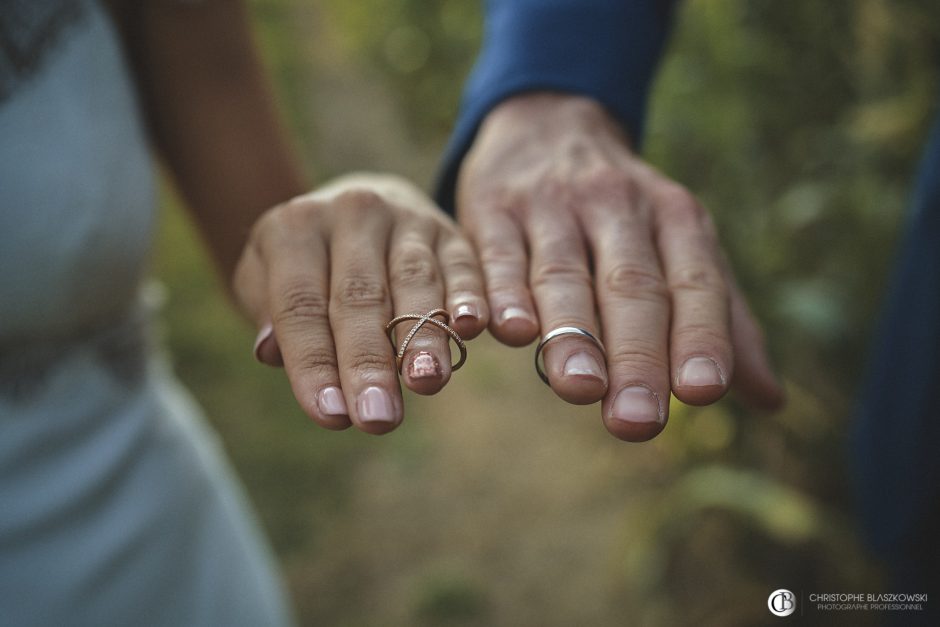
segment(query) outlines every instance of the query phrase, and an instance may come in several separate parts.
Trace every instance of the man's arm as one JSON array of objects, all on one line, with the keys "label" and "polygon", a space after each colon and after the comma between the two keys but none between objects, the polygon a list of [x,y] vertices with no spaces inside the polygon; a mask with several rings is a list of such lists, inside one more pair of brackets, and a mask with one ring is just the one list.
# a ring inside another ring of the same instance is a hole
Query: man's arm
[{"label": "man's arm", "polygon": [[536,91],[558,92],[584,96],[600,104],[625,128],[635,144],[639,144],[642,133],[648,90],[670,29],[675,0],[487,0],[483,48],[465,88],[460,113],[446,154],[438,188],[438,201],[447,211],[453,211],[457,178],[463,157],[469,149],[483,120],[500,103],[516,95]]},{"label": "man's arm", "polygon": [[733,379],[744,396],[759,406],[774,407],[783,397],[768,363],[762,337],[725,263],[710,216],[685,189],[637,158],[633,148],[641,131],[646,92],[668,28],[669,6],[652,0],[499,0],[488,3],[487,36],[481,60],[467,89],[462,114],[439,191],[443,202],[453,199],[459,220],[475,244],[483,262],[491,311],[491,332],[501,341],[518,347],[561,326],[576,326],[603,337],[606,355],[584,338],[564,335],[545,347],[545,368],[552,388],[567,401],[581,404],[603,400],[603,419],[610,433],[633,442],[656,436],[666,423],[670,392],[689,404],[709,404],[724,395]]}]

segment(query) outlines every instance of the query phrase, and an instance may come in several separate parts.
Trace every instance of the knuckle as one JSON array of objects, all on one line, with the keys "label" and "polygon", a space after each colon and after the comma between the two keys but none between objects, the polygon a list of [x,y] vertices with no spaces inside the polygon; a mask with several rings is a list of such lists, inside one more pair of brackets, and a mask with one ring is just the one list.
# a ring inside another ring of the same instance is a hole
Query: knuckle
[{"label": "knuckle", "polygon": [[609,226],[614,233],[636,228],[637,224],[650,222],[652,205],[650,197],[640,181],[630,172],[614,164],[604,163],[589,169],[580,175],[578,193],[572,200],[585,208],[595,207],[606,220],[614,219]]},{"label": "knuckle", "polygon": [[551,261],[539,265],[532,270],[531,285],[534,289],[549,286],[555,284],[574,284],[590,288],[592,284],[591,278],[586,268],[581,264],[565,261]]},{"label": "knuckle", "polygon": [[322,207],[321,203],[306,197],[296,197],[281,204],[276,207],[269,213],[271,218],[283,229],[289,232],[308,223]]},{"label": "knuckle", "polygon": [[[530,206],[529,195],[521,188],[515,186],[499,185],[476,195],[472,202],[481,209],[484,214],[504,214],[518,217],[524,215]],[[458,214],[460,213],[458,206]]]},{"label": "knuckle", "polygon": [[388,298],[388,290],[384,282],[377,277],[368,276],[359,274],[352,274],[340,278],[335,285],[333,296],[338,306],[352,308],[376,306],[386,305]]},{"label": "knuckle", "polygon": [[[537,180],[536,187],[540,197],[551,198],[557,203],[563,205],[575,205],[576,198],[587,185],[578,179],[572,179],[560,172],[552,170],[544,173]],[[541,210],[536,209],[540,203],[530,201],[529,206],[533,212],[537,211],[541,214]]]},{"label": "knuckle", "polygon": [[465,276],[476,276],[479,272],[479,267],[473,257],[468,255],[455,255],[445,261],[445,265],[446,271],[450,274]]},{"label": "knuckle", "polygon": [[313,234],[314,230],[310,228],[319,217],[319,213],[322,208],[321,203],[304,197],[298,197],[276,206],[264,213],[256,222],[251,229],[250,240],[256,243],[260,249],[277,250],[286,246],[291,242],[297,241],[298,237],[305,237]]},{"label": "knuckle", "polygon": [[[686,347],[700,347],[706,349],[711,349],[728,345],[730,340],[727,334],[727,330],[716,326],[702,323],[689,323],[681,326],[673,331],[673,340],[674,344]],[[705,352],[711,352],[707,350]]]},{"label": "knuckle", "polygon": [[584,193],[589,193],[592,198],[601,199],[609,203],[631,207],[637,205],[635,201],[640,194],[638,183],[624,169],[609,163],[603,163],[587,169],[580,176],[579,185]]},{"label": "knuckle", "polygon": [[452,229],[458,228],[453,224],[446,224],[442,229],[438,247],[439,255],[445,263],[451,260],[458,260],[474,262],[477,258],[476,252],[470,242],[460,233]]},{"label": "knuckle", "polygon": [[481,249],[481,259],[484,265],[513,265],[521,263],[523,260],[522,252],[515,246],[510,243],[496,242],[491,242]]},{"label": "knuckle", "polygon": [[524,303],[528,301],[528,294],[520,284],[513,283],[509,281],[499,281],[495,282],[490,282],[487,286],[487,294],[490,300],[495,303],[504,302],[512,303],[516,302],[520,302]]},{"label": "knuckle", "polygon": [[350,209],[368,209],[386,204],[383,196],[374,190],[364,187],[352,187],[338,193],[336,197],[336,202],[345,208]]},{"label": "knuckle", "polygon": [[646,374],[658,372],[663,373],[668,371],[668,364],[663,347],[652,341],[640,338],[631,338],[608,348],[607,357],[609,366],[616,374],[621,375],[625,373],[642,373]]},{"label": "knuckle", "polygon": [[674,219],[698,224],[702,222],[706,214],[704,208],[688,190],[678,184],[670,183],[659,195],[660,211]]},{"label": "knuckle", "polygon": [[297,367],[299,371],[309,373],[324,379],[328,378],[335,379],[337,368],[337,362],[335,356],[332,352],[317,350],[311,350],[300,357],[297,363]]},{"label": "knuckle", "polygon": [[543,286],[555,283],[564,283],[590,286],[592,282],[587,266],[583,242],[578,235],[569,231],[560,233],[556,232],[543,234],[538,245],[539,250],[544,251],[544,258],[532,265],[530,280],[533,286]]},{"label": "knuckle", "polygon": [[361,224],[381,219],[389,215],[390,206],[386,199],[376,191],[365,188],[351,188],[339,192],[333,202],[339,211],[339,215],[346,223]]},{"label": "knuckle", "polygon": [[365,351],[357,351],[350,355],[347,366],[353,372],[356,377],[362,378],[366,378],[378,372],[382,372],[393,369],[391,355],[391,348],[389,352],[381,354],[375,352]]},{"label": "knuckle", "polygon": [[668,289],[665,281],[660,273],[642,265],[623,263],[615,266],[606,273],[603,284],[608,293],[616,297],[627,299],[640,299],[662,301],[668,299]]},{"label": "knuckle", "polygon": [[721,273],[714,269],[699,265],[691,265],[678,268],[671,272],[668,281],[670,290],[705,291],[719,294],[724,300],[728,295],[727,285]]},{"label": "knuckle", "polygon": [[624,169],[606,161],[585,169],[581,174],[581,182],[597,189],[608,189],[622,192],[631,188],[633,184],[633,180]]},{"label": "knuckle", "polygon": [[283,323],[289,323],[300,321],[307,323],[311,321],[324,321],[328,319],[328,299],[311,288],[309,284],[302,284],[289,285],[283,292],[280,301],[281,305],[274,317],[276,322]]},{"label": "knuckle", "polygon": [[427,285],[436,283],[439,279],[439,274],[436,262],[430,249],[426,246],[413,244],[402,248],[395,257],[392,264],[391,277],[396,284],[403,285]]}]

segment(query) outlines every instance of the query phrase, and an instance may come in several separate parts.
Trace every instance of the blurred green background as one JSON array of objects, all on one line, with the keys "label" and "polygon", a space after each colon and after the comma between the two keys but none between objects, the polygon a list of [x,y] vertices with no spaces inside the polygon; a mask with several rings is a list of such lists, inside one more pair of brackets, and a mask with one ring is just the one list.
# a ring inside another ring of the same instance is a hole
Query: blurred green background
[{"label": "blurred green background", "polygon": [[[500,348],[488,337],[473,342],[469,364],[437,398],[406,397],[406,424],[387,437],[320,431],[296,408],[282,373],[262,367],[251,359],[252,330],[231,310],[183,211],[168,197],[155,269],[169,289],[165,331],[177,371],[201,401],[228,448],[278,553],[303,624],[365,626],[759,625],[769,623],[766,596],[776,588],[835,591],[877,589],[880,571],[859,548],[842,454],[852,400],[904,209],[905,195],[934,101],[940,8],[928,1],[690,0],[683,6],[653,97],[645,151],[655,165],[690,187],[715,214],[729,254],[764,325],[791,398],[788,408],[775,416],[752,415],[729,400],[702,410],[673,404],[669,428],[651,443],[630,446],[606,435],[597,409],[566,406],[535,378],[530,351]],[[259,42],[313,182],[352,169],[392,170],[429,184],[481,34],[480,6],[469,0],[252,0]],[[872,616],[833,613],[833,624],[864,625]]]}]

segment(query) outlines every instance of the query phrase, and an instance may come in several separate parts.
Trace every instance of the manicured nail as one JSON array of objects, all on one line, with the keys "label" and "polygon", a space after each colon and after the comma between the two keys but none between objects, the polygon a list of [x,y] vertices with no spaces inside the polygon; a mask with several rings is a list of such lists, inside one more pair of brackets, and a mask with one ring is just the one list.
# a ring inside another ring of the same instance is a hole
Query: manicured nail
[{"label": "manicured nail", "polygon": [[502,311],[499,317],[499,323],[505,323],[514,320],[523,320],[528,321],[534,324],[537,322],[532,315],[524,309],[519,307],[508,307]]},{"label": "manicured nail", "polygon": [[264,363],[261,357],[264,346],[273,336],[273,326],[271,323],[267,323],[261,327],[254,343],[253,352],[256,359],[261,362]]},{"label": "manicured nail", "polygon": [[717,386],[724,385],[725,380],[716,362],[711,359],[704,357],[692,357],[685,362],[679,369],[676,382],[678,387],[698,387]]},{"label": "manicured nail", "polygon": [[579,352],[570,356],[566,361],[564,365],[563,372],[564,376],[589,376],[600,379],[605,379],[602,368],[594,356],[586,352]]},{"label": "manicured nail", "polygon": [[476,319],[480,318],[478,308],[471,304],[465,303],[455,307],[453,318],[456,320],[462,318],[470,317]]},{"label": "manicured nail", "polygon": [[344,397],[340,389],[336,387],[328,387],[321,390],[318,395],[318,408],[321,414],[325,416],[341,416],[348,415],[348,411]]},{"label": "manicured nail", "polygon": [[360,418],[363,422],[388,422],[392,423],[396,422],[396,417],[391,397],[384,389],[374,386],[366,389],[358,395],[357,403],[357,407]]},{"label": "manicured nail", "polygon": [[634,423],[657,422],[662,423],[664,419],[659,399],[651,390],[643,386],[630,386],[621,390],[616,397],[610,409],[610,418]]},{"label": "manicured nail", "polygon": [[443,375],[440,364],[436,357],[428,352],[418,352],[410,362],[408,366],[408,376],[412,379],[439,378]]}]

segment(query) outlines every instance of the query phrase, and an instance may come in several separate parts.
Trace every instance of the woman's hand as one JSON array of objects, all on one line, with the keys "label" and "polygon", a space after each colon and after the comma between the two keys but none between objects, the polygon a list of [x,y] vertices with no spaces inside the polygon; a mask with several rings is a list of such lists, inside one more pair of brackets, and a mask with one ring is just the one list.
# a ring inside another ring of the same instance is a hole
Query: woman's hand
[{"label": "woman's hand", "polygon": [[[344,177],[265,212],[254,226],[235,273],[234,288],[237,298],[262,330],[255,350],[260,360],[271,365],[284,365],[295,396],[306,413],[322,427],[341,430],[353,424],[369,433],[383,434],[397,427],[404,418],[398,366],[384,326],[395,316],[444,308],[451,312],[451,325],[465,340],[475,337],[487,326],[488,316],[482,277],[472,246],[460,235],[455,224],[412,184],[393,176],[364,174]],[[407,387],[420,394],[434,394],[443,388],[451,374],[451,354],[448,334],[428,324],[415,335],[403,357],[401,373]],[[399,340],[412,326],[406,322],[398,330]]]},{"label": "woman's hand", "polygon": [[771,408],[782,403],[782,392],[769,365],[761,333],[724,260],[711,218],[689,192],[635,157],[618,125],[598,103],[576,96],[535,92],[512,97],[490,112],[463,164],[458,182],[457,209],[459,222],[478,249],[485,274],[494,336],[508,345],[523,346],[559,327],[579,327],[603,339],[607,356],[586,338],[567,334],[545,345],[545,369],[553,391],[570,403],[585,404],[603,400],[603,419],[608,430],[621,439],[637,441],[652,438],[665,426],[671,393],[686,403],[701,405],[717,401],[732,384],[754,405]]}]

